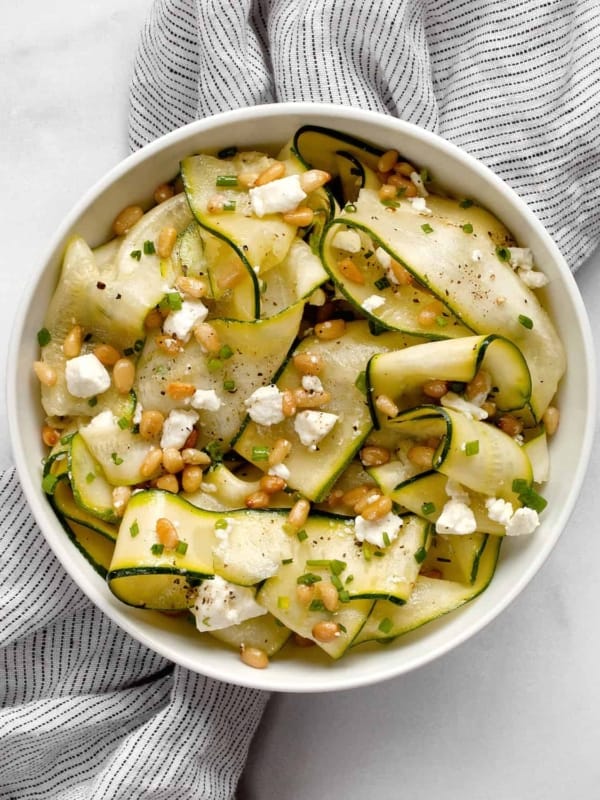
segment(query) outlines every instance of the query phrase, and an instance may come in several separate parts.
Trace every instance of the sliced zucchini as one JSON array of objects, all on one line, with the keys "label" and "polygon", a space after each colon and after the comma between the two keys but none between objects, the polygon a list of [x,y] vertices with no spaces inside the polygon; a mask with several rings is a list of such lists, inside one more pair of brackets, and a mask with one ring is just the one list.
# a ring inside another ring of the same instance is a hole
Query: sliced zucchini
[{"label": "sliced zucchini", "polygon": [[202,229],[194,219],[179,235],[172,256],[176,272],[183,275],[205,279],[208,283],[208,266]]},{"label": "sliced zucchini", "polygon": [[387,601],[376,602],[365,624],[354,640],[353,646],[370,641],[387,641],[416,629],[456,609],[475,598],[485,590],[493,577],[502,540],[496,537],[487,537],[479,558],[477,577],[473,582],[459,582],[454,580],[430,578],[423,575],[419,575],[409,601],[403,606],[398,606]]},{"label": "sliced zucchini", "polygon": [[421,567],[421,575],[435,577],[448,581],[455,581],[463,583],[473,584],[477,578],[482,554],[485,549],[490,538],[498,539],[498,537],[491,537],[484,533],[476,533],[465,535],[433,535],[425,558]]},{"label": "sliced zucchini", "polygon": [[294,305],[300,300],[308,298],[316,289],[328,279],[328,275],[324,269],[320,260],[312,251],[309,245],[301,240],[295,240],[283,262],[276,267],[270,270],[261,286],[262,292],[261,315],[265,317],[270,317],[288,307]]},{"label": "sliced zucchini", "polygon": [[94,516],[114,524],[118,522],[119,518],[114,509],[112,492],[114,487],[107,481],[103,470],[98,461],[94,458],[81,434],[77,433],[71,440],[69,456],[69,473],[74,500],[82,508]]},{"label": "sliced zucchini", "polygon": [[113,542],[116,540],[117,536],[118,527],[90,513],[76,503],[69,483],[65,480],[59,480],[56,484],[52,495],[51,500],[60,517],[69,521],[80,524],[98,533]]},{"label": "sliced zucchini", "polygon": [[291,631],[269,613],[244,621],[234,626],[210,632],[210,636],[234,649],[238,650],[243,646],[260,648],[270,657],[276,654],[283,646],[291,635]]},{"label": "sliced zucchini", "polygon": [[74,521],[64,518],[63,524],[68,536],[95,570],[102,578],[106,578],[114,550],[114,542],[96,530]]},{"label": "sliced zucchini", "polygon": [[[197,492],[181,495],[187,500],[194,505],[207,510],[222,511],[245,508],[247,497],[260,489],[260,479],[262,472],[258,471],[253,480],[235,474],[228,466],[221,462],[215,465],[205,473],[202,485]],[[270,496],[270,507],[291,507],[293,500],[291,495],[284,492],[279,492]]]},{"label": "sliced zucchini", "polygon": [[382,149],[347,134],[320,126],[308,125],[298,129],[294,136],[293,145],[298,154],[307,166],[324,170],[335,176],[339,174],[339,153],[343,152],[346,158],[353,158],[375,171],[380,157],[383,153]]}]

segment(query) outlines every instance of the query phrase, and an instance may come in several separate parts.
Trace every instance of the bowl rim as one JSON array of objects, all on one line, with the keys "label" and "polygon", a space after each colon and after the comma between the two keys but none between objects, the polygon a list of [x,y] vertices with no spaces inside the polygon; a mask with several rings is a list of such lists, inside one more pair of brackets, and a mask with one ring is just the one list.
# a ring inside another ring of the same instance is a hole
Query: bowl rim
[{"label": "bowl rim", "polygon": [[[565,260],[543,225],[517,193],[487,166],[458,146],[438,135],[413,124],[382,113],[327,103],[291,102],[268,104],[223,112],[188,124],[165,134],[131,154],[115,165],[88,189],[71,208],[38,258],[20,302],[19,308],[31,308],[36,288],[53,256],[72,230],[76,220],[93,206],[94,200],[133,168],[143,163],[170,146],[224,125],[251,120],[264,121],[274,116],[289,117],[291,123],[295,117],[320,116],[324,126],[335,127],[336,122],[347,125],[356,120],[385,127],[418,139],[474,170],[524,216],[526,227],[532,228],[551,251],[578,320],[584,351],[579,356],[587,362],[588,383],[584,401],[585,433],[576,467],[570,474],[571,491],[568,502],[559,510],[551,535],[545,539],[509,591],[489,609],[464,625],[452,639],[408,660],[400,659],[396,670],[384,664],[367,670],[356,669],[340,676],[332,669],[311,676],[299,686],[292,674],[291,679],[269,677],[270,670],[238,670],[236,661],[232,674],[196,663],[184,653],[175,658],[172,649],[161,644],[160,637],[147,635],[135,619],[120,612],[93,583],[82,585],[78,567],[70,557],[77,550],[62,532],[67,548],[59,546],[49,521],[51,510],[28,468],[22,433],[18,425],[9,425],[10,440],[18,476],[30,509],[46,540],[68,574],[94,604],[137,641],[182,666],[212,678],[251,688],[291,692],[314,692],[350,689],[390,679],[423,666],[449,652],[482,630],[516,598],[545,562],[565,528],[577,500],[591,455],[597,403],[596,363],[590,323],[578,288]],[[9,343],[6,392],[8,420],[20,418],[18,377],[20,347],[26,323],[26,314],[17,314]]]}]

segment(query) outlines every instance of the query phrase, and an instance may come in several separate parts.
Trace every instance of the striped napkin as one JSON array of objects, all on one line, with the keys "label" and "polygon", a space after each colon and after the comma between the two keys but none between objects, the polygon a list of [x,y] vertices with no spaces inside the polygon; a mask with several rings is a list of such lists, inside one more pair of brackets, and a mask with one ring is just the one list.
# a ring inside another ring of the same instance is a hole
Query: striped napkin
[{"label": "striped napkin", "polygon": [[[597,122],[600,109],[600,4],[595,0],[306,0],[157,0],[143,29],[131,84],[130,143],[133,150],[181,124],[226,109],[277,101],[331,101],[395,115],[446,136],[494,169],[528,202],[552,234],[574,271],[593,250],[600,239],[600,211],[591,199],[600,197],[600,151]],[[232,798],[268,694],[223,684],[178,668],[134,641],[100,613],[71,581],[48,548],[28,510],[13,470],[0,476],[0,704],[0,800],[28,798],[93,799],[224,800]]]}]

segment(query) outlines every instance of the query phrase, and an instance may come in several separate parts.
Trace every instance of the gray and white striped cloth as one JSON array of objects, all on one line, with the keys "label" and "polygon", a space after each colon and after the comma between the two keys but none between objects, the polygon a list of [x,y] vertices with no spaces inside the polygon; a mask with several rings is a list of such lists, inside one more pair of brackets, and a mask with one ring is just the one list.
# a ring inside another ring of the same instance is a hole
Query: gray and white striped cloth
[{"label": "gray and white striped cloth", "polygon": [[[600,109],[600,4],[593,0],[355,0],[156,0],[142,34],[131,86],[130,144],[133,150],[181,124],[222,110],[282,100],[331,101],[389,113],[442,134],[488,164],[525,198],[547,226],[574,271],[597,245],[600,235],[600,142],[597,122]],[[0,477],[0,665],[0,799],[53,798],[60,800],[168,798],[219,800],[232,797],[268,695],[218,683],[174,666],[132,640],[95,609],[68,577],[50,551],[28,511],[13,470]]]}]

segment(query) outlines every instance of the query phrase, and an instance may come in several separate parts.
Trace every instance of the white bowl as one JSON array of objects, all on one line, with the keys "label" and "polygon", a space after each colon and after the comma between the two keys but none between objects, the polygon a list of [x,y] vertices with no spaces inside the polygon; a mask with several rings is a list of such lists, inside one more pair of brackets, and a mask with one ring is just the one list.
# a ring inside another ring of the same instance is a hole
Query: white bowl
[{"label": "white bowl", "polygon": [[[13,450],[19,476],[31,508],[49,544],[73,579],[97,606],[140,642],[184,667],[228,682],[270,690],[301,692],[344,689],[369,684],[405,673],[435,659],[482,629],[518,595],[542,565],[565,527],[578,495],[590,454],[595,416],[595,382],[591,335],[585,309],[569,269],[546,231],[521,199],[499,178],[469,155],[434,134],[388,116],[343,107],[315,104],[280,104],[233,111],[190,124],[159,139],[123,161],[83,197],[59,228],[20,308],[11,344],[8,379],[8,410]],[[567,351],[568,371],[560,388],[561,425],[551,444],[552,475],[543,492],[549,503],[536,534],[504,543],[495,577],[485,593],[463,608],[387,646],[361,647],[334,663],[315,648],[274,658],[267,670],[254,670],[243,665],[232,650],[198,637],[188,623],[153,612],[137,610],[120,603],[68,539],[40,487],[40,465],[44,453],[39,434],[42,418],[38,385],[32,376],[32,363],[38,356],[36,333],[42,327],[44,312],[55,285],[66,238],[74,231],[84,236],[93,247],[109,238],[112,219],[122,206],[148,200],[157,184],[172,178],[182,157],[204,149],[217,149],[234,144],[247,147],[279,145],[303,124],[317,124],[341,130],[386,148],[397,148],[408,160],[427,167],[437,180],[458,195],[473,197],[496,214],[512,231],[519,243],[532,248],[536,261],[551,280],[544,294]]]}]

